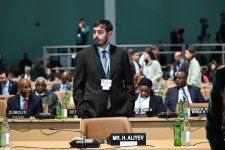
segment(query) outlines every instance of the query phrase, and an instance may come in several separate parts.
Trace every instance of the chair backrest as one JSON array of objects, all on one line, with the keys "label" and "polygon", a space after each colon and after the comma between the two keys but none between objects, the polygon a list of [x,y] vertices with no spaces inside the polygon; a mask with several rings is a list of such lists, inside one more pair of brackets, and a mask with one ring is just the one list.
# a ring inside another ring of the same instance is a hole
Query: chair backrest
[{"label": "chair backrest", "polygon": [[131,125],[127,117],[111,117],[109,118],[96,118],[86,119],[82,119],[81,124],[81,131],[85,134],[86,138],[90,138],[98,140],[105,139],[110,136],[111,133],[132,133],[132,130]]},{"label": "chair backrest", "polygon": [[4,116],[6,114],[7,102],[8,101],[4,100],[0,99],[0,116]]},{"label": "chair backrest", "polygon": [[13,96],[16,96],[14,95],[0,95],[0,99],[2,99],[8,101],[9,98]]}]

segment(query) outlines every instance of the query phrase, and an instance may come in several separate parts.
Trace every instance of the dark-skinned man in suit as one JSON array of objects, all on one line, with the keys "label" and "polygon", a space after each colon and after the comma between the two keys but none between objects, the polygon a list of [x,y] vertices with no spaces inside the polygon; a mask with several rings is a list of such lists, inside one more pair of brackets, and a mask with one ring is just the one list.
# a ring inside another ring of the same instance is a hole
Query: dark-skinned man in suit
[{"label": "dark-skinned man in suit", "polygon": [[129,116],[133,113],[134,109],[135,97],[135,92],[133,82],[133,77],[130,63],[128,55],[126,51],[111,44],[109,41],[112,34],[113,27],[110,21],[102,19],[98,21],[93,24],[93,35],[94,45],[82,50],[83,51],[78,52],[75,63],[74,84],[74,93],[73,91],[74,100],[78,116],[82,118],[104,117],[125,116]]},{"label": "dark-skinned man in suit", "polygon": [[18,92],[19,94],[9,98],[7,102],[7,112],[10,110],[26,110],[30,116],[36,116],[40,113],[42,112],[42,105],[41,100],[40,98],[35,96],[35,97],[31,95],[31,84],[29,80],[23,78],[18,81]]},{"label": "dark-skinned man in suit", "polygon": [[187,73],[184,71],[178,71],[175,78],[175,82],[177,86],[173,87],[168,89],[167,94],[166,92],[165,102],[164,102],[167,109],[173,112],[175,112],[177,103],[178,103],[180,99],[184,100],[188,100],[190,104],[191,103],[196,103],[205,102],[205,100],[203,97],[201,92],[199,88],[194,86],[190,85],[187,84]]}]

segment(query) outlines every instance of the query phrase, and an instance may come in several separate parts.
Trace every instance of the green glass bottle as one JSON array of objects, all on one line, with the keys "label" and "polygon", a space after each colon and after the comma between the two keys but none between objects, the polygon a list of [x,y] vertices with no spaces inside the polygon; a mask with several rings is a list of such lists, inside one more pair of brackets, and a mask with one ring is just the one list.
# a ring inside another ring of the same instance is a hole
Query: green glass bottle
[{"label": "green glass bottle", "polygon": [[2,132],[1,131],[1,127],[0,129],[0,147],[2,147],[1,140],[1,136]]},{"label": "green glass bottle", "polygon": [[65,93],[65,101],[66,105],[69,105],[70,101],[70,93],[71,92],[67,91]]},{"label": "green glass bottle", "polygon": [[178,116],[180,117],[184,117],[184,103],[182,99],[180,99],[180,101],[178,103]]},{"label": "green glass bottle", "polygon": [[58,99],[56,106],[56,119],[61,119],[61,104],[59,100]]},{"label": "green glass bottle", "polygon": [[175,122],[173,123],[174,133],[174,146],[181,146],[182,145],[181,138],[181,125],[178,118],[177,118]]}]

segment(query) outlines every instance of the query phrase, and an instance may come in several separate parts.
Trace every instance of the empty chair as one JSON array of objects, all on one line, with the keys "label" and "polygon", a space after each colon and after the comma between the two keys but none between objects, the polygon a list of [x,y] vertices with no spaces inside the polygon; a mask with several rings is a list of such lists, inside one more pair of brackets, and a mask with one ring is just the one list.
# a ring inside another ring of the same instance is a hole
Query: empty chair
[{"label": "empty chair", "polygon": [[0,116],[4,116],[6,114],[7,102],[8,101],[0,99],[0,109],[1,107],[0,112]]},{"label": "empty chair", "polygon": [[112,117],[110,118],[96,118],[86,119],[82,119],[81,124],[81,131],[85,134],[86,138],[97,139],[95,140],[107,139],[107,137],[109,137],[111,133],[132,133],[132,129],[129,121],[128,118],[124,117]]}]

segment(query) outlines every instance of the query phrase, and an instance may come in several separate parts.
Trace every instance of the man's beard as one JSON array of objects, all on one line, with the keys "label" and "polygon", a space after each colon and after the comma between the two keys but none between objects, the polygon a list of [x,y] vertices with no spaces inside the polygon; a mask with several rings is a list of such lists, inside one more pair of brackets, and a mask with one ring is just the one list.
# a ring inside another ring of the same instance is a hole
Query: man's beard
[{"label": "man's beard", "polygon": [[[102,42],[97,43],[95,42],[96,45],[100,47],[105,45],[108,41],[107,40],[107,34],[103,42],[101,43]],[[95,38],[94,40],[96,40]]]}]

